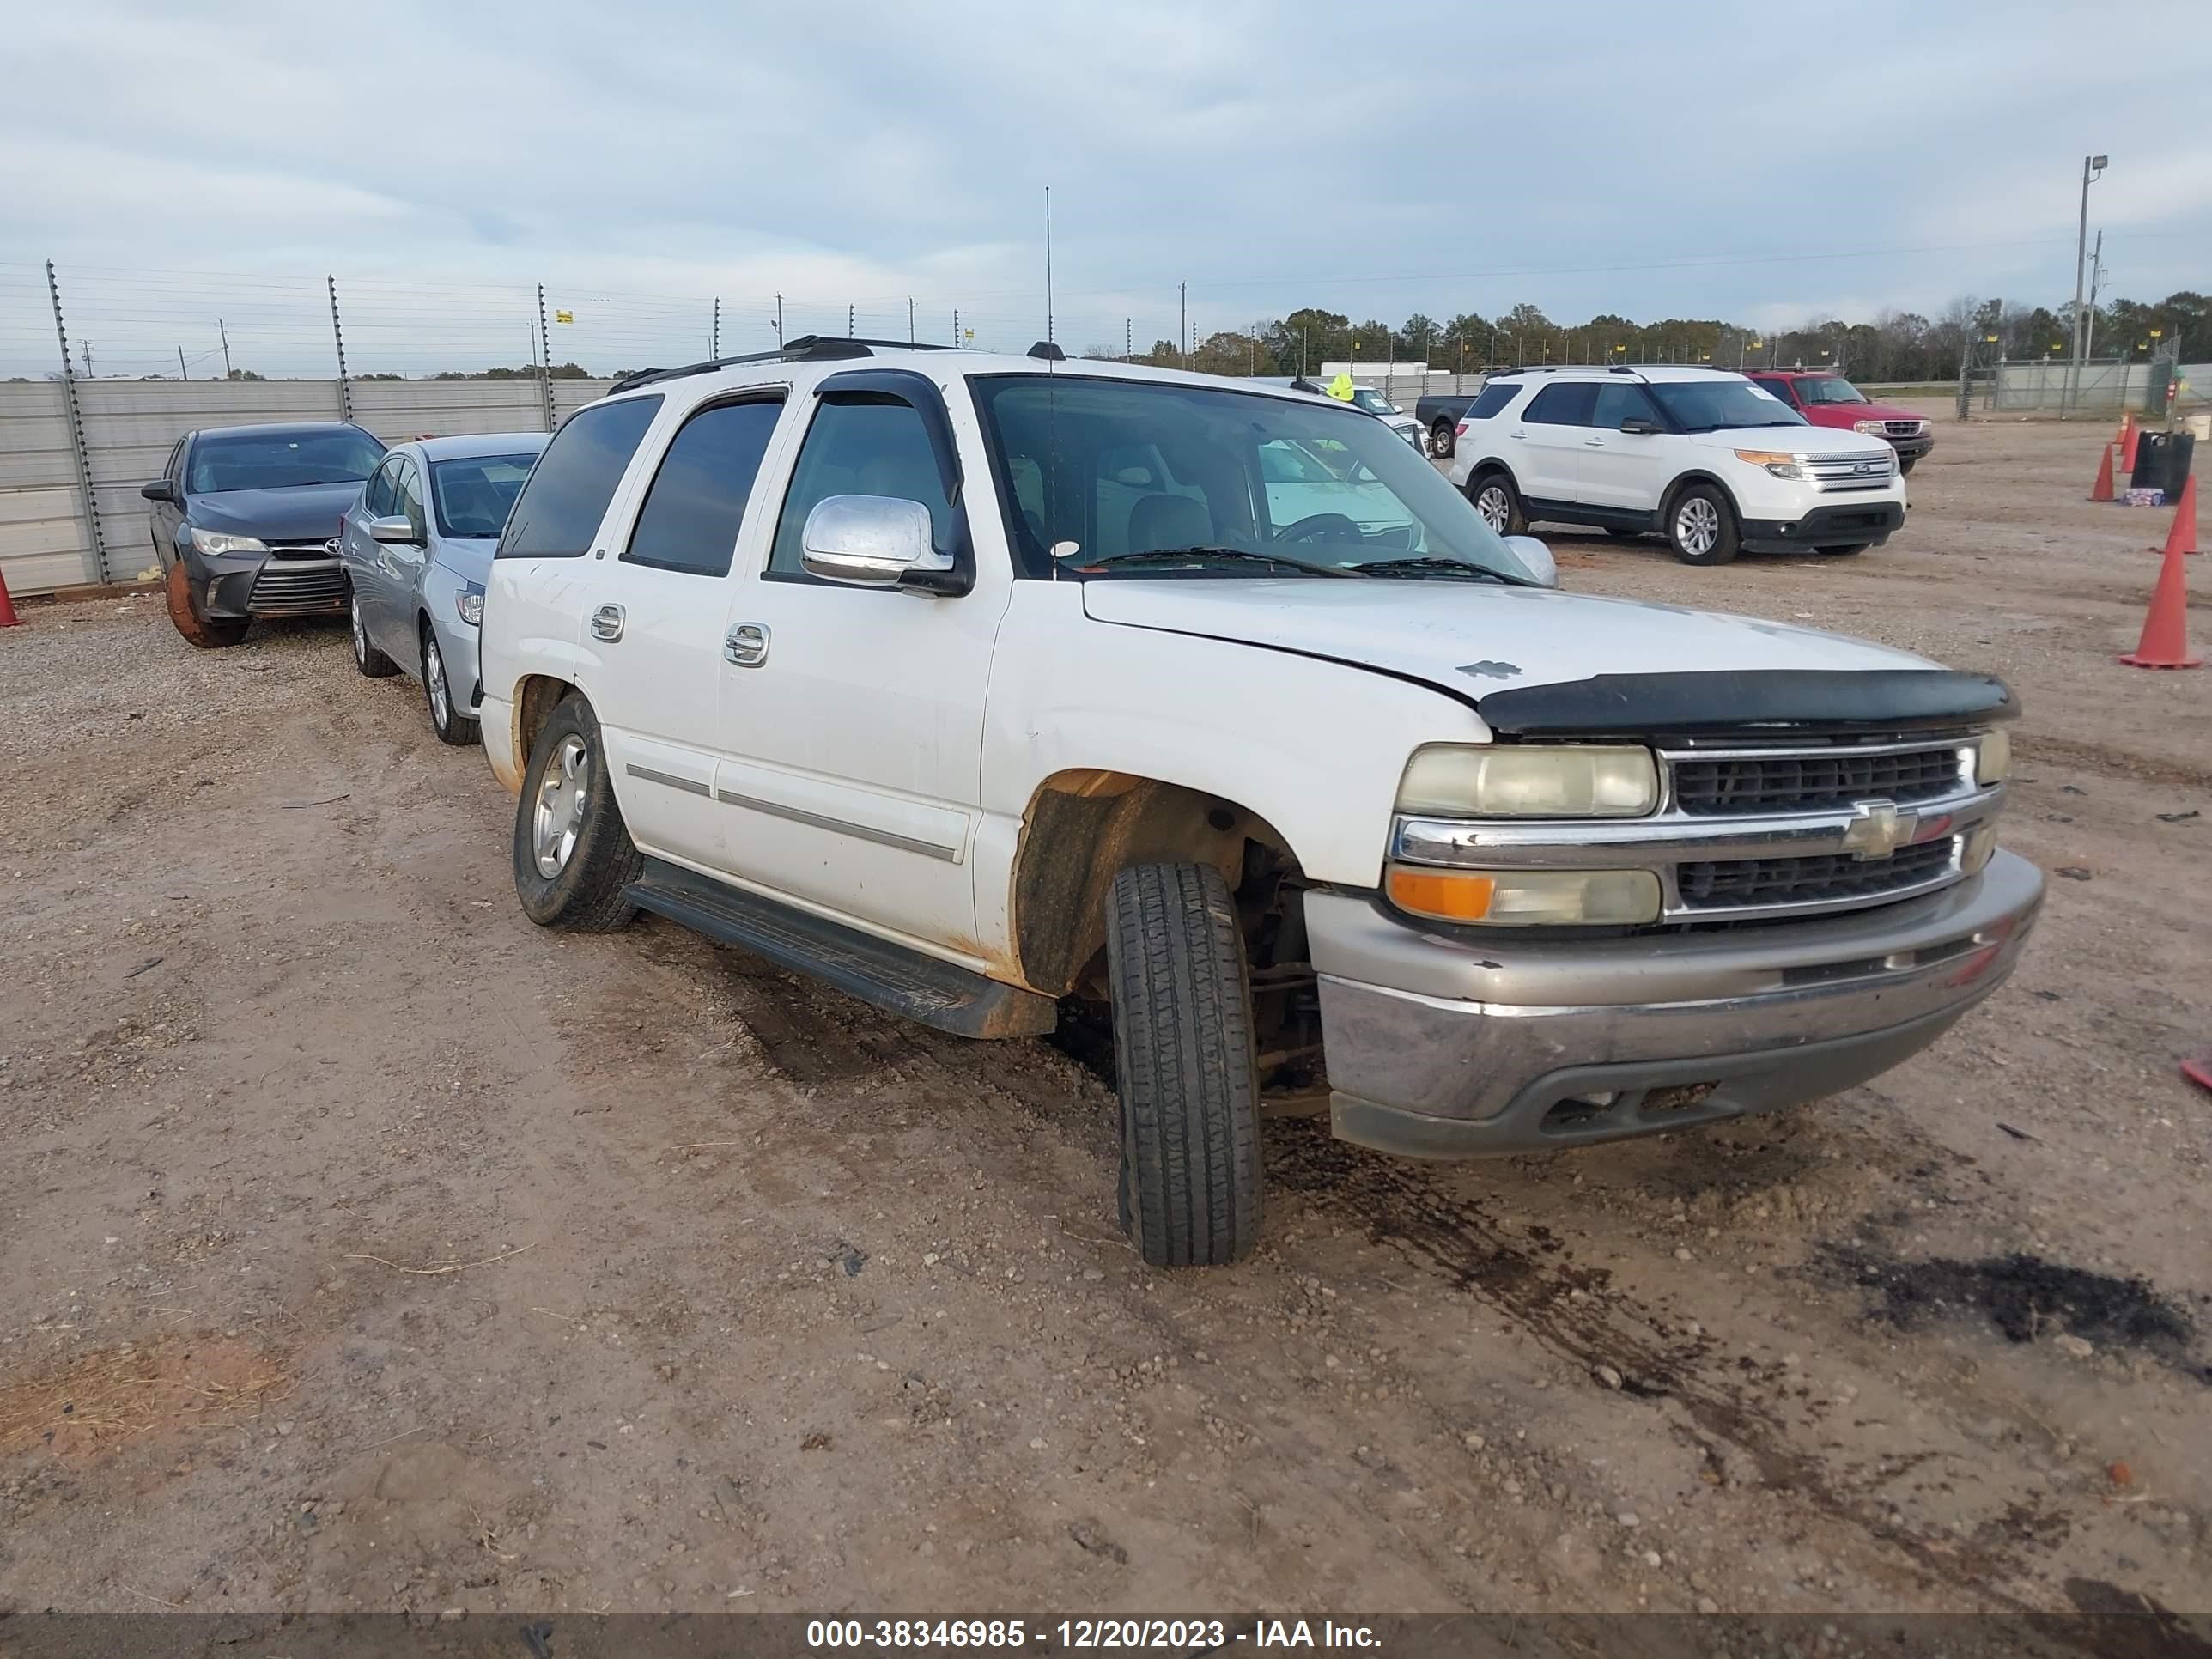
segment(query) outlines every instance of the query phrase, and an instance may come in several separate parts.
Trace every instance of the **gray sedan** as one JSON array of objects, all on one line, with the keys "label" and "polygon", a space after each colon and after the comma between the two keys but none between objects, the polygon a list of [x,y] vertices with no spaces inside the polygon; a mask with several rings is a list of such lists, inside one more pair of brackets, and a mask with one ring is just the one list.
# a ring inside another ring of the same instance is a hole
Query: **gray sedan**
[{"label": "gray sedan", "polygon": [[510,509],[548,435],[542,433],[508,433],[421,440],[395,446],[369,477],[342,521],[338,540],[351,591],[351,630],[356,665],[365,676],[385,677],[403,670],[423,684],[435,733],[447,744],[466,744],[478,740],[477,636],[489,563]]}]

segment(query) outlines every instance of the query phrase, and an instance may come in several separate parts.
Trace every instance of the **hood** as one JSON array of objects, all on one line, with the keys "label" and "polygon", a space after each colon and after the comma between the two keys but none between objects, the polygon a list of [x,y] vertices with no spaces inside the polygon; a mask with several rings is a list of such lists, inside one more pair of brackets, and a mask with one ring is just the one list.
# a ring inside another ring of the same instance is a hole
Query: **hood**
[{"label": "hood", "polygon": [[1871,400],[1866,403],[1852,404],[1815,404],[1801,410],[1808,420],[1826,425],[1840,427],[1847,430],[1857,421],[1869,420],[1926,422],[1928,416],[1901,407]]},{"label": "hood", "polygon": [[[1413,678],[1482,708],[1503,698],[1503,711],[1545,701],[1557,718],[1590,730],[1705,729],[1764,724],[1907,725],[2008,717],[2013,704],[2001,681],[1948,672],[1923,659],[1858,639],[1744,617],[1600,596],[1431,580],[1097,580],[1084,584],[1084,610],[1094,620],[1290,651]],[[1538,700],[1505,695],[1569,684],[1580,689],[1571,696]],[[1531,732],[1546,728],[1499,718],[1498,730]],[[1696,690],[1695,698],[1654,696],[1659,687]]]},{"label": "hood", "polygon": [[362,492],[362,483],[357,482],[191,495],[187,501],[187,520],[196,527],[259,538],[266,541],[296,542],[326,539],[338,533],[341,517]]},{"label": "hood", "polygon": [[1796,427],[1771,426],[1729,429],[1687,434],[1692,441],[1704,447],[1732,449],[1738,448],[1798,453],[1816,455],[1867,454],[1882,443],[1879,434],[1856,433],[1847,423],[1840,428],[1814,424]]}]

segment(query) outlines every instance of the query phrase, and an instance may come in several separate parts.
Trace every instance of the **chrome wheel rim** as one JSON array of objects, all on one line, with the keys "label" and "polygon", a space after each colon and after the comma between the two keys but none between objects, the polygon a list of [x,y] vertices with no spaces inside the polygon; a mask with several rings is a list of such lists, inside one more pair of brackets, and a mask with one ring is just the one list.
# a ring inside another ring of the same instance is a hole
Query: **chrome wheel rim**
[{"label": "chrome wheel rim", "polygon": [[573,733],[563,737],[544,767],[537,784],[532,832],[534,860],[540,874],[549,878],[558,877],[573,854],[583,817],[585,796],[590,781],[590,757],[583,738]]},{"label": "chrome wheel rim", "polygon": [[441,732],[449,724],[450,714],[441,657],[433,635],[426,635],[424,652],[425,682],[434,721]]},{"label": "chrome wheel rim", "polygon": [[1678,510],[1675,523],[1676,541],[1684,552],[1699,556],[1711,552],[1720,538],[1721,526],[1717,508],[1709,501],[1700,495],[1685,501]]},{"label": "chrome wheel rim", "polygon": [[366,665],[368,647],[365,628],[356,598],[349,601],[349,617],[352,638],[358,664]]},{"label": "chrome wheel rim", "polygon": [[1493,483],[1486,486],[1478,494],[1476,503],[1478,510],[1486,525],[1495,532],[1503,534],[1509,521],[1510,501],[1502,485]]}]

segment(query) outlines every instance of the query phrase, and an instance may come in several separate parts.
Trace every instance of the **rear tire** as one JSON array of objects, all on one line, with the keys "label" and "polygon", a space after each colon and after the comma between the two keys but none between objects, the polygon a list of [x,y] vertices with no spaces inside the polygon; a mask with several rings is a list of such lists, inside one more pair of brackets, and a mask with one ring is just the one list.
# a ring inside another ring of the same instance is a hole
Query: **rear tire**
[{"label": "rear tire", "polygon": [[1872,545],[1871,544],[1858,544],[1821,546],[1815,549],[1819,554],[1832,556],[1848,556],[1861,554]]},{"label": "rear tire", "polygon": [[443,744],[456,746],[470,746],[480,741],[479,722],[459,713],[434,630],[426,621],[422,627],[422,677],[434,732]]},{"label": "rear tire", "polygon": [[1693,483],[1677,493],[1666,514],[1667,537],[1677,559],[1686,563],[1698,566],[1718,566],[1733,561],[1740,550],[1740,533],[1732,504],[1718,488],[1710,483]]},{"label": "rear tire", "polygon": [[1147,864],[1127,867],[1117,874],[1108,900],[1108,956],[1121,1125],[1120,1207],[1121,1224],[1147,1264],[1159,1267],[1225,1265],[1247,1257],[1256,1242],[1261,1218],[1261,1167],[1258,1140],[1259,1079],[1244,952],[1233,897],[1218,870],[1194,864]]},{"label": "rear tire", "polygon": [[1492,531],[1502,536],[1524,533],[1528,526],[1526,514],[1511,476],[1502,468],[1493,467],[1477,475],[1468,485],[1468,497]]},{"label": "rear tire", "polygon": [[1431,425],[1429,452],[1433,459],[1448,459],[1453,456],[1455,447],[1455,422],[1440,419]]},{"label": "rear tire", "polygon": [[556,707],[532,745],[513,833],[513,869],[517,894],[526,915],[543,927],[580,932],[611,932],[630,920],[635,910],[623,894],[641,872],[643,860],[628,834],[607,772],[600,727],[586,699],[573,691]]},{"label": "rear tire", "polygon": [[398,672],[397,664],[370,641],[356,595],[349,595],[349,612],[353,656],[357,669],[363,676],[370,678],[387,678]]},{"label": "rear tire", "polygon": [[179,635],[197,648],[215,649],[234,646],[242,641],[250,624],[247,619],[208,619],[200,615],[191,599],[189,577],[182,558],[171,564],[165,583],[165,595],[168,616]]}]

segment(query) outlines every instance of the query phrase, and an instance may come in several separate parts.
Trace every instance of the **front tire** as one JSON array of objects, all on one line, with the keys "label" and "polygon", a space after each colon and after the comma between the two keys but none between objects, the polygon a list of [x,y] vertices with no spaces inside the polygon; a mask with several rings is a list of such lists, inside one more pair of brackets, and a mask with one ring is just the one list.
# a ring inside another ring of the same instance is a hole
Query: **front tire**
[{"label": "front tire", "polygon": [[1732,504],[1717,486],[1697,482],[1684,489],[1674,498],[1667,514],[1667,536],[1676,557],[1684,563],[1698,566],[1717,566],[1734,561],[1740,549],[1740,533]]},{"label": "front tire", "polygon": [[561,702],[533,740],[513,832],[513,870],[518,896],[526,915],[543,927],[580,932],[611,931],[629,921],[635,910],[623,895],[641,872],[643,860],[627,832],[607,772],[600,728],[589,702],[574,691]]},{"label": "front tire", "polygon": [[476,720],[457,713],[447,671],[434,629],[425,623],[422,630],[422,677],[434,732],[443,744],[456,746],[470,746],[480,741],[480,725]]},{"label": "front tire", "polygon": [[1502,536],[1524,533],[1528,525],[1525,511],[1510,475],[1498,467],[1478,475],[1468,485],[1468,496],[1491,530]]},{"label": "front tire", "polygon": [[1261,1168],[1258,1141],[1259,1080],[1244,952],[1233,897],[1218,870],[1194,864],[1147,864],[1127,867],[1117,874],[1108,900],[1108,953],[1121,1122],[1120,1208],[1122,1224],[1148,1265],[1163,1267],[1228,1264],[1247,1257],[1256,1242],[1261,1216]]},{"label": "front tire", "polygon": [[246,619],[209,619],[199,614],[191,599],[189,576],[181,557],[171,564],[165,583],[165,597],[168,616],[179,635],[198,649],[216,649],[234,646],[242,641],[250,624]]},{"label": "front tire", "polygon": [[356,593],[349,597],[349,624],[353,656],[357,669],[363,676],[370,678],[387,678],[398,672],[398,664],[370,641]]},{"label": "front tire", "polygon": [[1429,449],[1432,459],[1449,459],[1453,456],[1455,447],[1455,423],[1448,420],[1438,420],[1431,426],[1429,436],[1430,440]]}]

